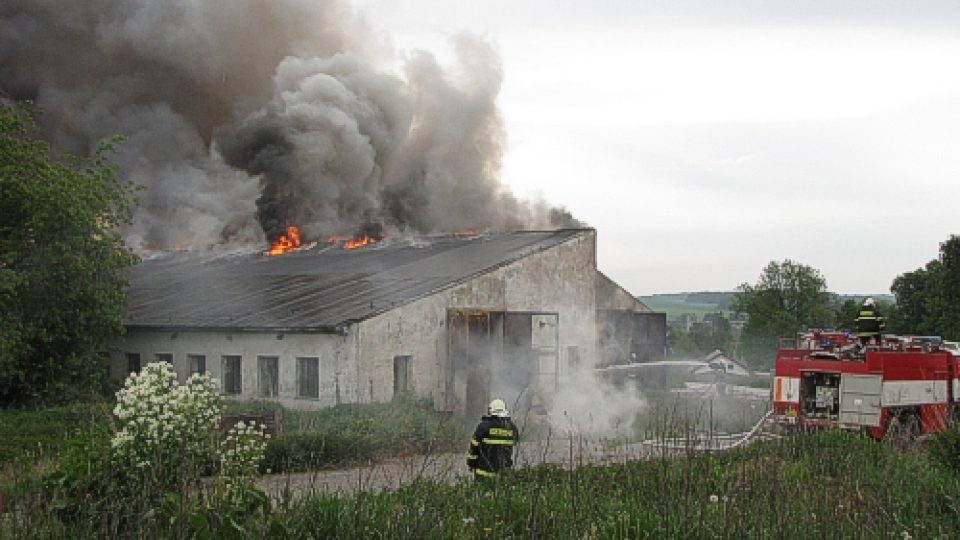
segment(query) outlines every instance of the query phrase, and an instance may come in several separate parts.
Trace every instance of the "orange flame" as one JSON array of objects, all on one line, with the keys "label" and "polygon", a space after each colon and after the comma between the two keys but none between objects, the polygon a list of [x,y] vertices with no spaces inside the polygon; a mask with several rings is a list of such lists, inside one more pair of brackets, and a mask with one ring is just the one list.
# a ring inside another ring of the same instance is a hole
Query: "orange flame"
[{"label": "orange flame", "polygon": [[282,255],[283,254],[294,250],[301,246],[300,234],[298,228],[294,226],[287,226],[286,233],[282,235],[273,242],[269,250],[266,254],[272,256]]},{"label": "orange flame", "polygon": [[344,249],[355,249],[371,244],[375,243],[380,239],[367,235],[363,235],[345,241],[343,245]]}]

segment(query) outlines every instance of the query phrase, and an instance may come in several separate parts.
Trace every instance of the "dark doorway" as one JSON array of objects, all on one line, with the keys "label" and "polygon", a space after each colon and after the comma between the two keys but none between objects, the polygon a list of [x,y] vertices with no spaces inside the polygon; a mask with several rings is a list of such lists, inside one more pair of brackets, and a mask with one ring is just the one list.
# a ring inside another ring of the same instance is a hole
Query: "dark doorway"
[{"label": "dark doorway", "polygon": [[535,359],[532,349],[532,321],[529,313],[505,313],[504,318],[503,338],[504,358],[504,379],[515,383],[518,391],[529,396],[535,373]]},{"label": "dark doorway", "polygon": [[636,363],[661,361],[665,359],[666,343],[666,324],[665,313],[643,312],[634,312],[622,310],[602,310],[597,313],[601,329],[599,338],[600,356],[598,367]]},{"label": "dark doorway", "polygon": [[530,410],[530,398],[542,391],[555,391],[559,378],[559,340],[558,315],[554,313],[524,312],[490,312],[478,310],[448,310],[448,356],[446,390],[446,410],[473,416],[483,414],[490,399],[501,398],[520,410]]},{"label": "dark doorway", "polygon": [[[447,382],[447,409],[461,412],[468,416],[475,416],[485,412],[490,393],[490,369],[493,355],[498,352],[500,348],[491,337],[491,314],[485,311],[465,310],[449,310],[448,315],[448,348],[449,360]],[[457,396],[464,396],[462,403],[458,400]]]}]

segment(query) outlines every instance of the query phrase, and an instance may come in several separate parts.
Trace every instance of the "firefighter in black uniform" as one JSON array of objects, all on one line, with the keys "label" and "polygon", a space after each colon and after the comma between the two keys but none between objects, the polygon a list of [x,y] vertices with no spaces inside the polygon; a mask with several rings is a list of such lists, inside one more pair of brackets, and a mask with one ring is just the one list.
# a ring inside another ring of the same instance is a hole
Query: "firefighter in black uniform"
[{"label": "firefighter in black uniform", "polygon": [[495,478],[499,471],[512,467],[513,462],[512,457],[513,448],[518,439],[518,431],[510,417],[503,400],[495,399],[488,405],[488,414],[483,416],[470,441],[470,446],[467,461],[468,466],[473,472],[476,479]]},{"label": "firefighter in black uniform", "polygon": [[881,342],[881,333],[885,326],[884,320],[876,306],[873,298],[866,298],[860,308],[856,322],[857,337],[860,339],[861,345],[865,346],[870,344],[872,340],[876,339],[878,346]]}]

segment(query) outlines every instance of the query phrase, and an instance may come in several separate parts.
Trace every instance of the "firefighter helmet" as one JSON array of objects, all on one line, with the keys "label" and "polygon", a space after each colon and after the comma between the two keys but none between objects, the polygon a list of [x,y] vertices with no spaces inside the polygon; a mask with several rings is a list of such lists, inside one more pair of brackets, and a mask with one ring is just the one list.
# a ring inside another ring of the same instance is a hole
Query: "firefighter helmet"
[{"label": "firefighter helmet", "polygon": [[493,399],[488,406],[488,414],[495,416],[508,416],[509,414],[506,408],[505,402],[501,399]]},{"label": "firefighter helmet", "polygon": [[875,306],[875,300],[871,297],[869,297],[864,300],[863,305],[872,307]]}]

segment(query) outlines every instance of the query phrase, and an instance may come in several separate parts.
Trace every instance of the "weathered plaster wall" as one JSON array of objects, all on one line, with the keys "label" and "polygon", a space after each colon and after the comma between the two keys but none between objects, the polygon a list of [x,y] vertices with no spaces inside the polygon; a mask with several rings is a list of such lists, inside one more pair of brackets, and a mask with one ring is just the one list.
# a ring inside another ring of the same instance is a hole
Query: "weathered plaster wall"
[{"label": "weathered plaster wall", "polygon": [[[247,399],[258,399],[258,356],[278,356],[279,401],[290,408],[309,409],[331,406],[339,402],[354,402],[357,398],[356,388],[355,335],[268,333],[240,333],[142,330],[132,329],[123,337],[114,339],[106,348],[111,357],[111,375],[122,380],[127,374],[127,353],[140,353],[142,366],[154,361],[156,353],[173,353],[174,367],[182,383],[189,374],[188,354],[205,355],[207,372],[217,379],[222,379],[222,356],[227,355],[240,355],[242,370],[242,394],[230,398]],[[319,399],[298,397],[297,357],[319,357]]]},{"label": "weathered plaster wall", "polygon": [[638,312],[652,312],[650,308],[638,300],[625,289],[598,270],[597,275],[597,310],[622,310]]},{"label": "weathered plaster wall", "polygon": [[412,356],[411,387],[418,395],[432,397],[437,405],[446,403],[445,389],[449,366],[446,361],[447,347],[446,317],[448,308],[504,312],[555,312],[559,314],[559,344],[561,377],[568,368],[572,346],[577,357],[590,359],[596,356],[596,285],[595,232],[589,231],[562,244],[525,258],[481,276],[459,286],[439,292],[359,323],[360,365],[358,385],[366,392],[361,392],[361,400],[383,401],[391,399],[393,388],[393,358],[397,355]]}]

